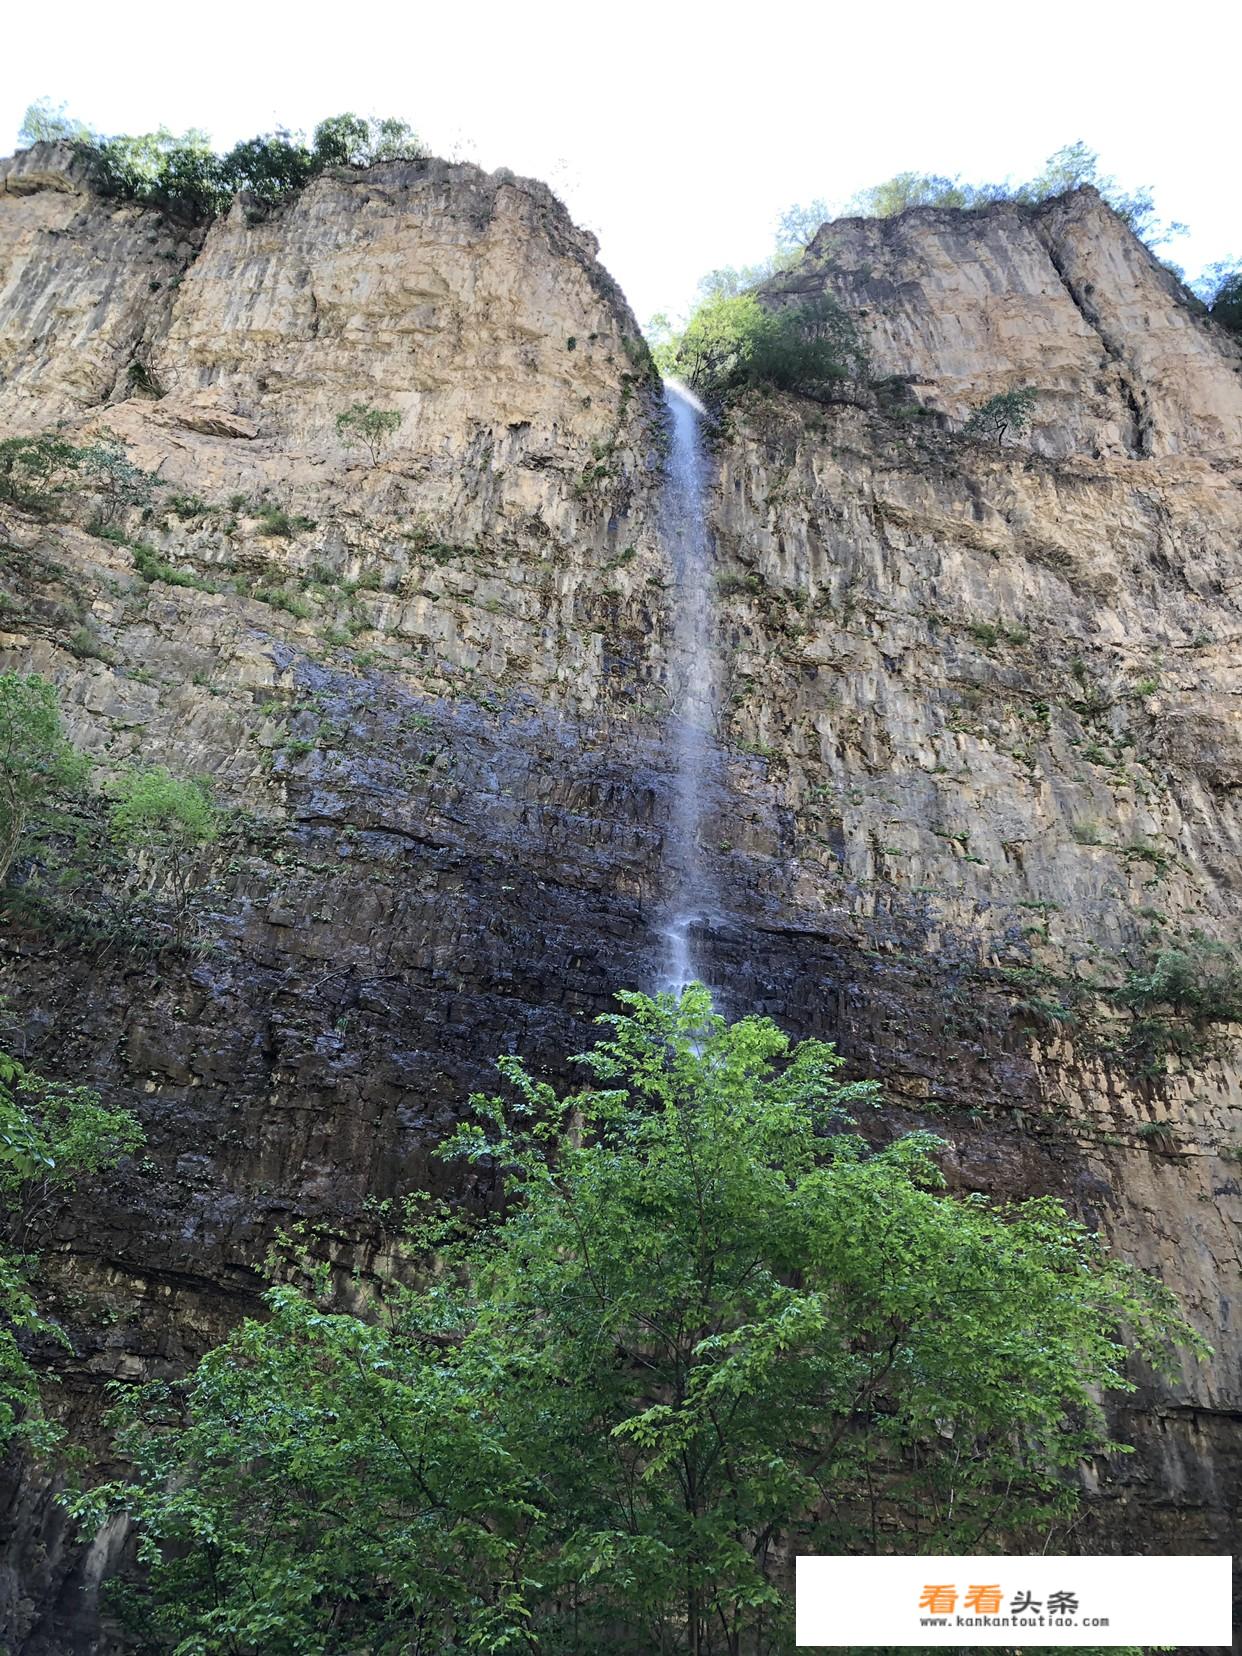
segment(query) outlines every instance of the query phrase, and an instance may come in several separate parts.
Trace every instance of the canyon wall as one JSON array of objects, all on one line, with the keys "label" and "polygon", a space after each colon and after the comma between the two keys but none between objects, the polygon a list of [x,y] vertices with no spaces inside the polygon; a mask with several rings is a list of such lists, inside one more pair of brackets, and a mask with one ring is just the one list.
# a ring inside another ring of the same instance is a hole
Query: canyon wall
[{"label": "canyon wall", "polygon": [[[98,811],[82,806],[73,888],[57,886],[54,843],[19,874],[37,892],[0,926],[6,1046],[46,1073],[88,1081],[141,1115],[148,1152],[57,1216],[48,1265],[73,1353],[48,1351],[62,1413],[93,1444],[106,1380],[179,1372],[255,1303],[275,1230],[309,1217],[343,1268],[370,1268],[386,1243],[375,1204],[411,1186],[449,1186],[434,1149],[505,1050],[559,1076],[616,989],[654,982],[670,810],[671,566],[657,530],[664,438],[659,392],[626,302],[543,185],[433,161],[330,170],[278,211],[238,204],[204,231],[108,198],[71,153],[40,145],[0,167],[0,436],[61,427],[77,443],[111,432],[161,481],[152,508],[99,528],[99,500],[74,496],[52,517],[1,507],[0,662],[55,679],[72,736],[106,775],[133,759],[212,779],[229,824],[203,865],[193,948],[154,949],[121,889]],[[1031,207],[829,224],[771,301],[828,292],[859,318],[875,383],[837,404],[750,395],[729,412],[713,439],[717,625],[728,699],[707,777],[704,851],[728,918],[697,946],[729,1012],[766,1011],[795,1033],[826,1035],[888,1094],[882,1130],[929,1125],[952,1141],[945,1166],[957,1188],[1061,1195],[1125,1255],[1160,1272],[1217,1351],[1168,1385],[1143,1374],[1119,1421],[1140,1452],[1112,1465],[1083,1522],[1083,1546],[1232,1551],[1239,1500],[1239,1071],[1223,1038],[1185,1060],[1136,1054],[1106,992],[1173,939],[1235,939],[1239,870],[1242,392],[1239,352],[1090,190]],[[13,1480],[0,1515],[0,1626],[15,1653],[110,1650],[96,1589],[124,1534],[75,1547],[45,1468]],[[956,431],[970,406],[1025,384],[1039,392],[1029,442],[968,443]],[[400,412],[401,426],[377,462],[340,442],[335,417],[357,401]]]}]

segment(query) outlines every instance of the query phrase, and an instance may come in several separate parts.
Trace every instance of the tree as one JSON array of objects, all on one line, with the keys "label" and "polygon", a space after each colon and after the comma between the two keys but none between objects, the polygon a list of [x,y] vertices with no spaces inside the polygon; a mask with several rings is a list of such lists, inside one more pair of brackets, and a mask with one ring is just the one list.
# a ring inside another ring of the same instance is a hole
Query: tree
[{"label": "tree", "polygon": [[44,98],[28,105],[19,128],[17,141],[20,148],[27,148],[38,142],[78,142],[91,140],[91,132],[81,122],[67,116],[65,105],[53,106],[50,99]]},{"label": "tree", "polygon": [[1033,205],[1085,185],[1093,186],[1107,203],[1149,247],[1157,248],[1173,236],[1185,233],[1186,226],[1176,223],[1165,224],[1156,214],[1152,192],[1147,186],[1126,192],[1113,177],[1099,173],[1099,156],[1081,140],[1063,147],[1048,158],[1041,173],[1029,181],[971,185],[956,177],[905,172],[855,195],[848,210],[864,216],[890,217],[914,207],[978,208],[1002,200]]},{"label": "tree", "polygon": [[24,676],[11,672],[0,674],[0,885],[5,883],[24,830],[58,795],[80,787],[88,774],[89,761],[74,750],[62,732],[56,690],[48,680],[34,674]]},{"label": "tree", "polygon": [[971,413],[964,428],[964,435],[969,437],[992,438],[1001,446],[1008,431],[1020,434],[1029,429],[1037,397],[1035,388],[1021,387],[1011,391],[997,394],[975,408]]},{"label": "tree", "polygon": [[833,1048],[814,1040],[795,1047],[765,1018],[726,1024],[697,985],[678,999],[626,994],[605,1038],[583,1058],[588,1085],[564,1097],[511,1057],[499,1062],[509,1093],[471,1100],[475,1118],[444,1149],[503,1179],[505,1219],[474,1227],[431,1210],[408,1239],[408,1276],[366,1320],[330,1309],[325,1267],[310,1290],[281,1285],[267,1294],[269,1321],[248,1321],[183,1383],[117,1391],[117,1446],[135,1472],[77,1503],[90,1523],[120,1509],[135,1518],[147,1567],[150,1625],[181,1650],[238,1655],[365,1648],[373,1656],[515,1651],[773,1656],[792,1651],[790,1560],[794,1552],[969,1551],[1040,1537],[1049,1546],[1074,1508],[1078,1462],[1112,1445],[1099,1394],[1131,1387],[1123,1371],[1131,1350],[1157,1361],[1189,1333],[1160,1284],[1116,1262],[1050,1197],[1009,1205],[948,1197],[936,1162],[943,1142],[920,1132],[874,1150],[854,1128],[853,1112],[875,1104],[872,1084],[843,1085]]},{"label": "tree", "polygon": [[49,139],[71,142],[99,164],[106,187],[122,198],[150,203],[177,217],[198,221],[225,211],[239,191],[246,191],[259,209],[270,209],[315,177],[327,165],[345,160],[357,164],[422,154],[417,138],[406,122],[393,117],[364,119],[347,113],[319,123],[311,148],[299,136],[282,128],[241,141],[225,154],[215,153],[209,135],[195,128],[178,135],[166,127],[142,134],[99,135],[45,99],[28,107],[18,139],[24,144]]},{"label": "tree", "polygon": [[364,446],[370,454],[372,465],[377,464],[384,450],[401,423],[401,414],[394,410],[381,410],[368,403],[355,402],[348,410],[337,415],[335,424],[338,436],[346,446]]},{"label": "tree", "polygon": [[809,246],[824,223],[833,217],[832,211],[825,200],[817,198],[806,204],[792,204],[779,218],[776,235],[776,246],[778,254],[799,257]]},{"label": "tree", "polygon": [[1206,268],[1193,285],[1194,290],[1207,306],[1212,319],[1236,334],[1242,335],[1242,261],[1231,260],[1219,262]]},{"label": "tree", "polygon": [[61,1435],[42,1415],[38,1377],[24,1349],[27,1341],[44,1338],[67,1347],[64,1332],[41,1312],[32,1282],[37,1266],[36,1247],[51,1198],[72,1190],[81,1180],[112,1167],[144,1141],[141,1128],[130,1112],[106,1108],[94,1091],[46,1081],[6,1054],[0,1052],[0,1455],[19,1437],[33,1448],[47,1450]]},{"label": "tree", "polygon": [[45,509],[76,482],[90,452],[50,433],[31,437],[13,437],[0,441],[0,497],[29,510]]},{"label": "tree", "polygon": [[697,308],[683,332],[656,348],[656,360],[662,371],[684,379],[700,392],[720,394],[745,386],[767,385],[811,395],[844,378],[861,364],[862,353],[851,318],[827,295],[780,307],[762,304],[754,292],[746,291],[711,298]]},{"label": "tree", "polygon": [[183,940],[191,878],[201,850],[219,836],[218,814],[208,788],[200,781],[176,778],[162,765],[125,772],[114,785],[110,821],[113,838],[120,845],[149,856],[156,877],[162,874],[167,880],[172,899],[174,938]]},{"label": "tree", "polygon": [[962,184],[958,178],[903,172],[879,184],[858,192],[851,200],[847,209],[860,216],[889,217],[918,206],[965,207],[973,204],[971,187]]},{"label": "tree", "polygon": [[101,439],[83,451],[83,468],[101,497],[102,505],[99,516],[104,523],[111,523],[122,511],[150,504],[156,480],[153,474],[137,466],[129,459],[123,443],[110,433],[105,433]]},{"label": "tree", "polygon": [[385,160],[419,158],[424,152],[416,133],[405,122],[395,118],[363,118],[350,112],[324,120],[315,129],[311,147],[321,164],[344,164],[364,166]]}]

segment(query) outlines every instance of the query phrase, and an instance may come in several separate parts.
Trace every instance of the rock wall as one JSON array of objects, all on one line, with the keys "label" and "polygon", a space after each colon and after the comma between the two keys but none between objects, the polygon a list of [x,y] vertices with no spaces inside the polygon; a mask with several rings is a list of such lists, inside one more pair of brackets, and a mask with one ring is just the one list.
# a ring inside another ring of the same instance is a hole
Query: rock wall
[{"label": "rock wall", "polygon": [[[9,1045],[45,1071],[90,1081],[143,1117],[149,1157],[56,1218],[51,1271],[74,1354],[47,1353],[73,1424],[92,1442],[105,1379],[180,1371],[255,1302],[267,1242],[295,1216],[315,1219],[340,1265],[368,1267],[385,1244],[374,1203],[451,1177],[433,1152],[501,1050],[560,1074],[616,988],[653,981],[671,784],[662,736],[669,705],[670,569],[656,529],[662,441],[658,399],[626,304],[543,186],[433,161],[331,171],[267,217],[240,204],[200,235],[102,197],[72,159],[41,146],[0,167],[0,412],[7,430],[113,431],[165,484],[150,513],[99,529],[99,500],[73,498],[53,520],[4,507],[0,660],[56,679],[73,736],[105,773],[135,757],[211,777],[231,812],[225,838],[203,867],[195,950],[154,950],[112,864],[97,812],[81,812],[78,888],[55,895],[54,845],[27,872],[41,900],[15,905],[0,932]],[[1141,1443],[1087,1510],[1085,1545],[1225,1551],[1238,1508],[1238,1071],[1227,1053],[1141,1073],[1094,995],[1170,937],[1234,937],[1238,877],[1239,355],[1089,191],[1035,209],[932,212],[826,226],[785,293],[829,291],[865,315],[879,390],[844,408],[771,397],[737,407],[715,437],[720,641],[729,683],[704,840],[731,918],[701,946],[730,1011],[765,1010],[797,1033],[825,1034],[889,1091],[884,1131],[921,1123],[946,1133],[953,1181],[997,1193],[1056,1192],[1175,1289],[1218,1356],[1168,1387],[1145,1376],[1122,1425]],[[39,1471],[0,1506],[0,1627],[29,1656],[113,1648],[95,1591],[124,1534],[76,1550]],[[948,426],[986,395],[1028,382],[1041,392],[1030,445],[964,443]],[[402,426],[377,464],[338,441],[335,416],[356,400],[400,411]]]}]

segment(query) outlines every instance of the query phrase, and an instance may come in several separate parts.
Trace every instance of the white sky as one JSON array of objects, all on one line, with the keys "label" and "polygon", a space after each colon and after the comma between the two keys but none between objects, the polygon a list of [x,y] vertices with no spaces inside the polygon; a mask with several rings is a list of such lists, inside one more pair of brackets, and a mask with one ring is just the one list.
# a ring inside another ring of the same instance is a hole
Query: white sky
[{"label": "white sky", "polygon": [[5,23],[0,70],[0,153],[11,150],[25,104],[45,94],[102,132],[204,127],[222,147],[278,124],[308,130],[323,116],[345,110],[404,116],[432,149],[546,179],[601,240],[601,255],[644,322],[654,309],[683,309],[703,271],[720,264],[752,262],[769,252],[775,220],[789,203],[823,197],[834,204],[902,169],[962,175],[973,181],[1032,176],[1053,149],[1082,137],[1124,186],[1152,185],[1161,216],[1187,222],[1192,235],[1162,250],[1194,274],[1206,263],[1242,255],[1236,139],[1238,46],[1242,45],[1242,8],[1217,0],[1145,17],[1134,1],[1051,0],[1020,6],[962,0],[747,5],[537,0],[312,5],[222,0],[178,6],[171,0],[63,0],[54,6],[15,5]]}]

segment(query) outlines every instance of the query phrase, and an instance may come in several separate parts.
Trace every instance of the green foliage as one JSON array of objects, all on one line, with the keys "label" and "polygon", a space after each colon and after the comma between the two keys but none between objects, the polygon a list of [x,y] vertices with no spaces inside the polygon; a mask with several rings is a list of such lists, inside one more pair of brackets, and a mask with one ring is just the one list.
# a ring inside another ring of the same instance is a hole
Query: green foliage
[{"label": "green foliage", "polygon": [[315,527],[314,520],[303,516],[291,515],[281,507],[269,504],[261,507],[258,511],[258,520],[261,534],[283,538],[290,538],[297,533]]},{"label": "green foliage", "polygon": [[219,836],[218,813],[205,783],[174,777],[163,765],[125,771],[113,785],[109,821],[113,840],[121,847],[144,856],[152,868],[153,876],[166,878],[172,902],[174,938],[183,940],[192,876],[201,851]]},{"label": "green foliage", "polygon": [[368,403],[355,402],[349,409],[337,415],[335,423],[338,436],[344,445],[365,447],[370,455],[372,464],[377,464],[384,450],[401,424],[401,414],[394,410],[381,410]]},{"label": "green foliage", "polygon": [[38,142],[71,142],[89,140],[92,134],[83,124],[67,115],[65,105],[53,106],[48,98],[43,98],[28,106],[18,132],[18,147],[29,147]]},{"label": "green foliage", "polygon": [[24,830],[60,795],[82,786],[88,773],[90,763],[73,749],[62,732],[56,688],[40,675],[0,674],[0,886],[5,882]]},{"label": "green foliage", "polygon": [[51,1448],[60,1436],[43,1417],[37,1378],[26,1354],[25,1343],[38,1338],[68,1344],[61,1330],[41,1314],[31,1280],[37,1264],[32,1252],[49,1197],[111,1167],[144,1142],[137,1120],[126,1111],[106,1109],[91,1090],[47,1082],[7,1055],[0,1052],[0,1454],[18,1438],[37,1450]]},{"label": "green foliage", "polygon": [[365,166],[386,160],[419,158],[424,152],[417,136],[406,122],[393,118],[366,118],[347,113],[324,120],[314,130],[312,149],[320,165],[343,164]]},{"label": "green foliage", "polygon": [[1219,262],[1207,268],[1193,285],[1195,291],[1207,306],[1212,319],[1236,334],[1242,335],[1242,262],[1233,260]]},{"label": "green foliage", "polygon": [[192,573],[178,569],[161,558],[155,548],[146,543],[134,542],[128,544],[137,570],[142,579],[149,582],[161,581],[169,585],[211,592],[219,590],[214,584]]},{"label": "green foliage", "polygon": [[1237,949],[1195,932],[1187,939],[1165,946],[1145,969],[1132,970],[1116,996],[1119,1003],[1142,1012],[1165,1006],[1199,1024],[1242,1022],[1242,960]]},{"label": "green foliage", "polygon": [[20,134],[23,143],[52,138],[70,141],[97,161],[107,186],[121,198],[147,202],[194,221],[223,212],[238,192],[245,191],[259,208],[270,208],[311,180],[328,165],[343,162],[364,165],[377,160],[422,154],[416,137],[407,124],[394,118],[364,119],[351,114],[329,118],[317,126],[310,146],[283,128],[245,140],[223,155],[213,151],[209,136],[195,128],[179,135],[163,127],[152,133],[103,137],[43,101],[28,108]]},{"label": "green foliage", "polygon": [[1018,435],[1029,429],[1037,397],[1037,391],[1031,387],[1023,387],[995,395],[974,409],[967,420],[964,430],[965,436],[992,439],[1002,445],[1007,431]]},{"label": "green foliage", "polygon": [[73,486],[92,452],[51,434],[28,437],[12,437],[0,442],[0,497],[24,508],[37,510],[46,506]]},{"label": "green foliage", "polygon": [[695,311],[684,331],[658,347],[654,355],[662,371],[683,379],[701,393],[718,395],[746,386],[766,385],[813,396],[858,371],[864,356],[851,318],[833,301],[825,296],[777,308],[765,307],[752,291],[711,297]]},{"label": "green foliage", "polygon": [[792,1652],[790,1558],[795,1552],[975,1550],[985,1535],[1049,1537],[1074,1508],[1073,1475],[1082,1456],[1109,1446],[1099,1395],[1129,1386],[1123,1368],[1131,1349],[1159,1360],[1172,1340],[1193,1340],[1159,1284],[1116,1262],[1050,1197],[1007,1206],[945,1194],[933,1136],[915,1133],[875,1151],[852,1127],[851,1112],[875,1102],[872,1085],[842,1085],[831,1047],[790,1041],[765,1018],[726,1025],[698,985],[677,1000],[626,994],[605,1038],[584,1058],[586,1088],[563,1098],[510,1057],[500,1062],[510,1095],[472,1100],[475,1118],[445,1149],[504,1179],[506,1219],[473,1230],[432,1206],[408,1236],[410,1287],[392,1289],[372,1321],[330,1310],[325,1269],[312,1292],[273,1288],[266,1322],[247,1321],[184,1382],[117,1393],[117,1448],[134,1472],[76,1503],[90,1523],[119,1508],[136,1519],[149,1590],[147,1630],[187,1654],[366,1650],[373,1656],[466,1652]]},{"label": "green foliage", "polygon": [[82,464],[88,480],[102,497],[101,521],[106,524],[125,510],[144,507],[150,503],[156,482],[153,474],[138,467],[129,459],[123,443],[107,433],[103,438],[84,451]]},{"label": "green foliage", "polygon": [[1161,223],[1156,213],[1151,189],[1144,187],[1127,193],[1113,177],[1100,174],[1097,155],[1082,140],[1063,147],[1048,158],[1039,176],[1022,183],[1004,182],[980,185],[965,184],[960,178],[905,172],[859,193],[851,200],[848,210],[864,216],[889,217],[913,207],[977,208],[1001,200],[1033,205],[1083,185],[1092,185],[1106,202],[1148,246],[1157,247],[1174,235],[1184,233],[1185,225]]},{"label": "green foliage", "polygon": [[931,206],[960,208],[977,204],[977,191],[954,178],[904,171],[879,184],[859,192],[852,198],[847,210],[866,217],[892,217],[913,207]]},{"label": "green foliage", "polygon": [[834,216],[826,201],[817,198],[806,204],[795,204],[786,209],[778,222],[776,237],[777,255],[795,259],[805,251],[823,224]]}]

